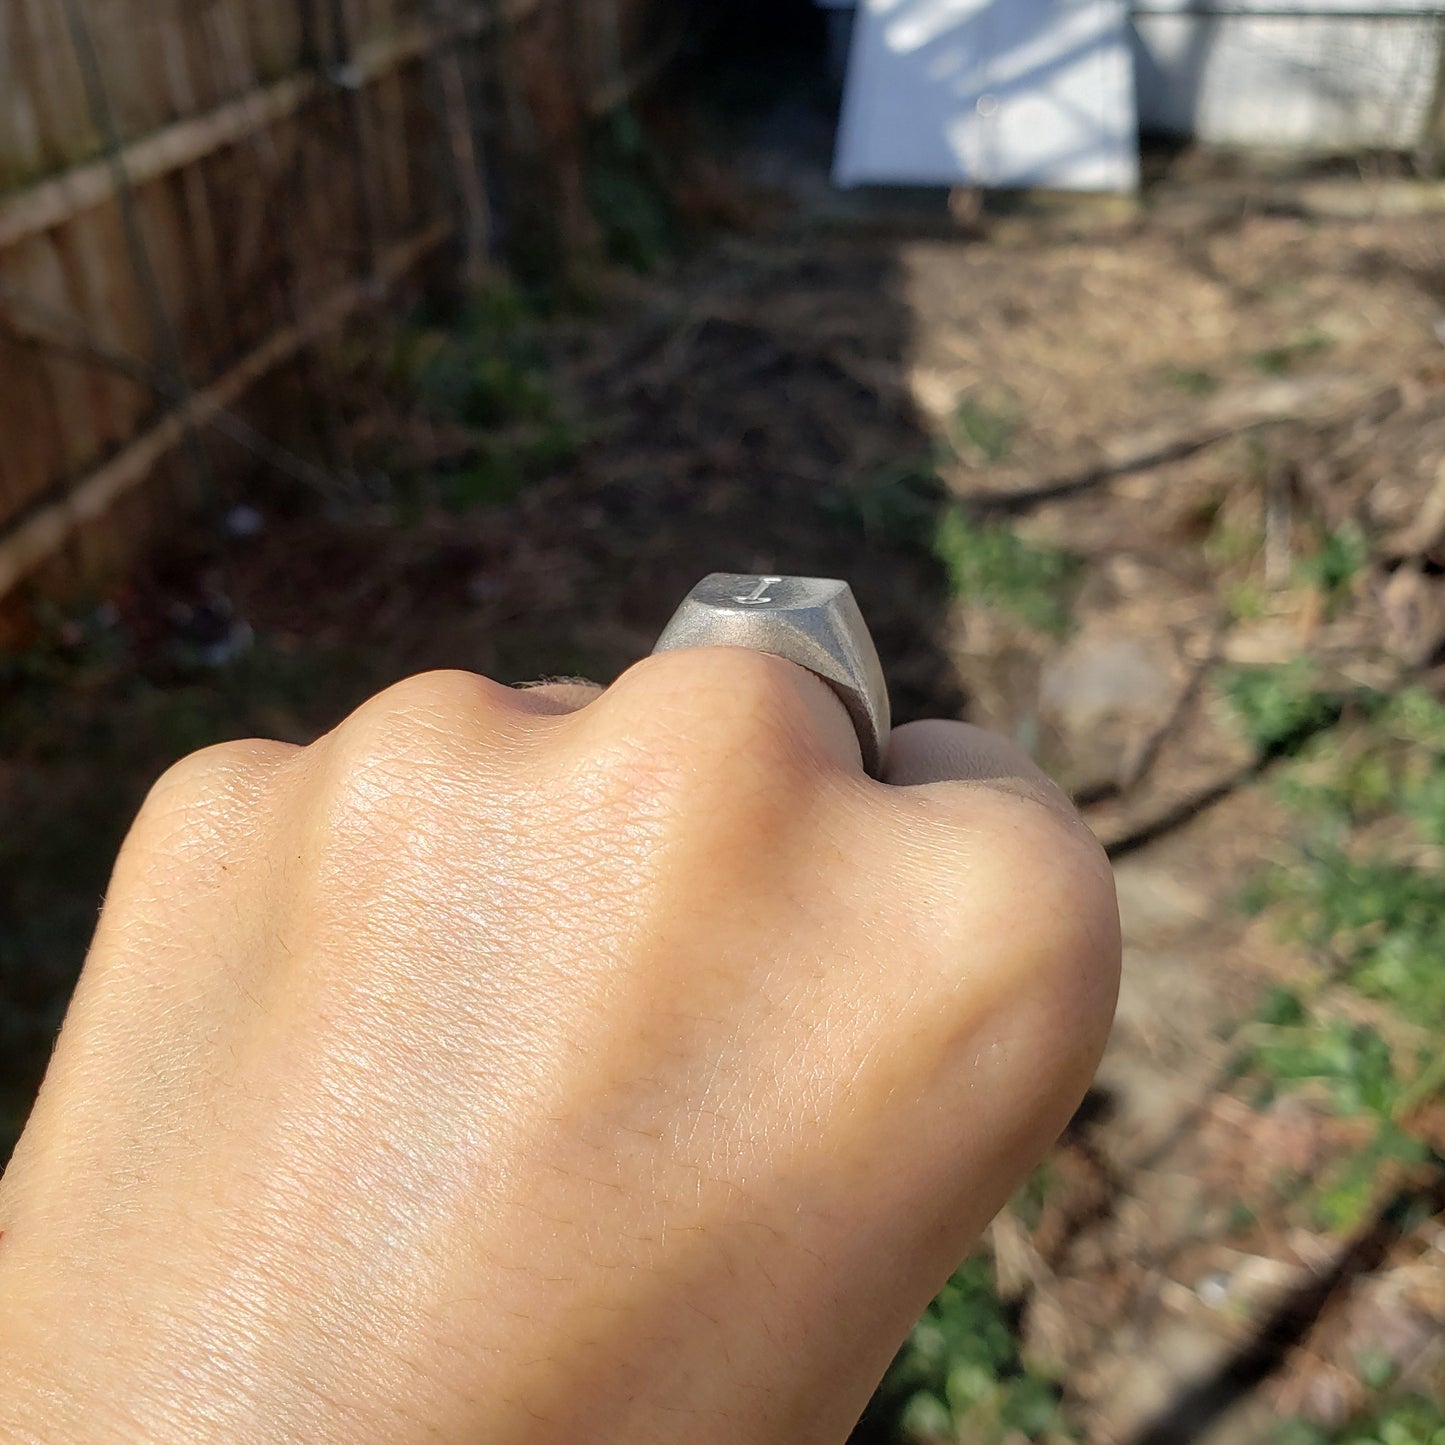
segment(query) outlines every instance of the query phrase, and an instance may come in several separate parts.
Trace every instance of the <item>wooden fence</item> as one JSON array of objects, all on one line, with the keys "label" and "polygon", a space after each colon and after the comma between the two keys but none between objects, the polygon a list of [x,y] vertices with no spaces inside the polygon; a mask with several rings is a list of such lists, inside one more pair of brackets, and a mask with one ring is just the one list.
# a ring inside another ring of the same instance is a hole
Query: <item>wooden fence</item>
[{"label": "wooden fence", "polygon": [[582,153],[588,119],[620,103],[669,53],[680,7],[665,0],[31,0],[6,0],[0,7],[0,598],[24,582],[61,589],[104,575],[227,468],[283,453],[292,469],[306,468],[298,449],[269,447],[270,434],[298,435],[284,412],[302,391],[275,384],[321,340],[428,258],[447,252],[474,272],[491,264],[498,218],[530,192],[532,214],[551,218],[565,246],[583,226]]}]

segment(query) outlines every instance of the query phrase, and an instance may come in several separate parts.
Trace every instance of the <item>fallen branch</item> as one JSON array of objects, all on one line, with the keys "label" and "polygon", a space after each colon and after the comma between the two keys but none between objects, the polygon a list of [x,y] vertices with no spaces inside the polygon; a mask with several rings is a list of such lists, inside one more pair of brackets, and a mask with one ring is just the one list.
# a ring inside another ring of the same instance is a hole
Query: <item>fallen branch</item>
[{"label": "fallen branch", "polygon": [[981,493],[955,488],[955,495],[974,509],[1008,514],[1025,511],[1043,503],[1066,499],[1124,476],[1141,473],[1185,459],[1229,439],[1268,425],[1328,420],[1363,408],[1396,390],[1394,385],[1362,387],[1356,377],[1328,375],[1268,382],[1224,394],[1205,409],[1203,426],[1186,434],[1167,433],[1157,429],[1123,438],[1105,447],[1103,460],[1081,471],[1044,478],[1025,479],[1017,488]]}]

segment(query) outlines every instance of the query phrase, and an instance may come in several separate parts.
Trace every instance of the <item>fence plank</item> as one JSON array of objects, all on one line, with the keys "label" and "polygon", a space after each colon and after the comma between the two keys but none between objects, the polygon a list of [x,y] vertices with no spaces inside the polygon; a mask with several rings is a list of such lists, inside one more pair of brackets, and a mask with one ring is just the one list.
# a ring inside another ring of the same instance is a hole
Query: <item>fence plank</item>
[{"label": "fence plank", "polygon": [[[0,595],[26,575],[79,578],[133,554],[131,534],[186,503],[199,475],[180,445],[198,428],[224,421],[233,402],[298,358],[464,223],[475,276],[488,255],[487,194],[474,141],[467,75],[482,76],[511,111],[484,124],[512,207],[523,192],[575,236],[579,233],[581,132],[588,110],[623,96],[638,71],[582,63],[573,53],[589,0],[72,0],[0,0],[0,429],[11,442],[0,456]],[[100,158],[97,94],[87,94],[75,44],[91,34],[118,138],[120,167]],[[347,71],[335,74],[337,12],[351,18]],[[202,452],[233,475],[243,449],[203,443]],[[267,415],[283,392],[267,383],[250,402]],[[455,213],[447,222],[429,220],[445,205]],[[286,455],[260,447],[285,470]]]},{"label": "fence plank", "polygon": [[[134,184],[192,163],[220,147],[237,143],[253,130],[297,111],[322,89],[322,82],[311,74],[296,74],[225,104],[208,113],[169,125],[125,147],[121,157]],[[0,249],[27,235],[62,223],[82,209],[103,203],[111,193],[111,173],[105,162],[90,162],[0,199]],[[415,25],[358,53],[356,64],[363,81],[370,82],[416,59],[438,46],[483,33],[489,23],[486,12],[474,9],[453,26],[434,35],[423,25]],[[525,0],[529,11],[539,9],[543,0]]]},{"label": "fence plank", "polygon": [[47,171],[98,151],[99,141],[86,106],[80,74],[59,9],[49,0],[11,0],[3,9],[12,26],[12,43],[25,72],[19,81],[28,98],[36,129],[37,148],[33,163]]},{"label": "fence plank", "polygon": [[[66,544],[69,539],[103,519],[116,501],[144,481],[157,465],[181,444],[189,427],[204,427],[233,405],[263,376],[336,329],[357,310],[378,298],[378,286],[370,280],[345,286],[323,300],[301,322],[280,329],[205,390],[195,393],[185,404],[166,413],[158,423],[54,503],[36,510],[0,538],[0,597]],[[451,225],[444,221],[395,248],[384,257],[377,279],[384,285],[391,285],[450,237]]]}]

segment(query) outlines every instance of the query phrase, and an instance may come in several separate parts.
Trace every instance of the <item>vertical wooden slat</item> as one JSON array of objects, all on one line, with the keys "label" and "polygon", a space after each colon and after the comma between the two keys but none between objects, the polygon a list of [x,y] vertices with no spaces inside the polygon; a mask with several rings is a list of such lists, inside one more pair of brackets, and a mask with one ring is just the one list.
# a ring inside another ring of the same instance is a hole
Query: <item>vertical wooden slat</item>
[{"label": "vertical wooden slat", "polygon": [[40,364],[40,352],[9,339],[0,331],[0,429],[7,441],[0,451],[0,502],[7,517],[19,514],[31,501],[45,492],[59,475],[64,451],[60,418],[56,413],[50,379]]},{"label": "vertical wooden slat", "polygon": [[[486,280],[491,264],[492,229],[485,174],[462,54],[454,42],[439,48],[431,59],[429,81],[435,113],[431,129],[442,132],[429,138],[432,151],[444,159],[437,168],[448,177],[462,238],[464,275],[469,285],[478,286]],[[428,11],[434,26],[440,23],[442,8],[440,0],[431,0]]]},{"label": "vertical wooden slat", "polygon": [[[69,280],[69,293],[75,298],[74,313],[80,326],[101,348],[144,358],[151,340],[145,310],[128,264],[118,208],[113,203],[89,212],[53,233],[53,240]],[[110,370],[98,367],[92,377],[92,420],[98,456],[109,452],[129,437],[157,404],[153,391]]]},{"label": "vertical wooden slat", "polygon": [[381,163],[385,169],[383,226],[388,240],[400,239],[405,233],[413,213],[411,186],[412,159],[408,152],[407,107],[407,82],[417,84],[416,69],[412,66],[410,74],[397,72],[384,78],[373,90],[375,101],[373,134],[377,137]]},{"label": "vertical wooden slat", "polygon": [[[7,408],[16,408],[6,419],[5,446],[14,451],[14,468],[7,480],[12,505],[25,504],[48,491],[57,480],[80,473],[96,451],[89,408],[89,380],[85,366],[48,348],[18,347],[7,341],[6,374]],[[4,275],[6,286],[24,295],[53,298],[50,304],[61,314],[74,314],[62,265],[49,237],[38,237],[11,254]],[[45,320],[16,307],[5,306],[8,322],[19,331],[30,334],[47,329]]]},{"label": "vertical wooden slat", "polygon": [[[205,171],[216,180],[215,194],[223,198],[232,215],[242,217],[243,245],[227,247],[223,277],[217,284],[233,323],[231,353],[257,342],[269,327],[294,319],[294,308],[284,302],[290,288],[297,239],[292,222],[285,170],[273,127],[257,123],[229,154],[212,158]],[[211,11],[208,39],[223,79],[227,100],[246,105],[260,81],[252,31],[247,23],[249,8],[238,3]]]},{"label": "vertical wooden slat", "polygon": [[[203,350],[197,373],[205,377],[226,354],[225,298],[221,281],[218,247],[211,214],[211,199],[205,183],[205,168],[199,164],[186,167],[180,177],[187,228],[198,275],[198,309],[202,318],[202,348],[193,348],[192,361],[196,363],[195,350]],[[178,115],[192,115],[205,107],[192,68],[196,52],[194,27],[185,23],[173,23],[162,26],[159,37],[169,90]]]},{"label": "vertical wooden slat", "polygon": [[219,91],[227,99],[245,95],[259,84],[259,74],[247,8],[240,0],[227,0],[227,3],[215,5],[205,17],[208,22],[203,31],[207,47],[215,57],[220,80]]},{"label": "vertical wooden slat", "polygon": [[36,97],[32,94],[31,85],[36,68],[32,42],[25,12],[18,6],[0,6],[0,135],[8,138],[5,153],[0,158],[0,185],[38,174],[44,169],[44,156]]},{"label": "vertical wooden slat", "polygon": [[253,58],[253,73],[258,83],[267,83],[294,72],[302,63],[302,24],[303,4],[295,0],[282,4],[272,0],[248,0],[237,8],[236,22],[243,27],[248,37],[248,48]]},{"label": "vertical wooden slat", "polygon": [[[447,188],[437,155],[459,167],[460,215],[476,256],[486,254],[487,195],[474,145],[468,74],[485,47],[512,100],[512,195],[530,185],[531,223],[576,233],[583,79],[596,69],[578,64],[576,20],[607,21],[594,0],[544,0],[499,61],[494,33],[463,51],[411,59],[354,90],[325,84],[294,114],[256,125],[246,134],[126,189],[126,207],[113,198],[55,221],[54,229],[0,249],[0,281],[44,293],[81,321],[98,344],[151,366],[161,385],[143,385],[94,364],[0,346],[0,429],[27,423],[25,445],[0,455],[0,537],[17,508],[91,470],[171,407],[180,370],[202,384],[293,322],[297,307],[369,273],[386,244],[413,236],[447,209]],[[164,125],[247,104],[256,88],[317,60],[350,61],[418,22],[459,13],[459,0],[80,0],[92,24],[117,131],[136,140]],[[0,179],[96,157],[102,140],[65,28],[65,0],[0,0]],[[184,497],[196,473],[181,452],[156,471],[155,484],[87,527],[58,568],[79,574],[115,563],[137,535],[153,533]],[[304,363],[259,399],[274,407],[306,374]],[[124,225],[128,206],[150,261],[148,280]],[[207,447],[232,472],[252,464],[233,447]],[[180,359],[166,349],[169,328],[182,342]],[[629,6],[620,43],[631,44],[633,10]],[[594,57],[607,48],[589,34],[583,49]],[[145,298],[153,286],[164,327]]]},{"label": "vertical wooden slat", "polygon": [[191,79],[194,94],[193,107],[185,114],[195,114],[212,109],[224,102],[227,96],[227,88],[221,76],[221,68],[209,42],[209,18],[216,7],[209,0],[203,4],[195,4],[188,0],[171,0],[178,22],[176,29],[183,39],[186,56],[186,70]]},{"label": "vertical wooden slat", "polygon": [[6,8],[13,20],[15,44],[28,71],[24,81],[37,123],[41,167],[48,172],[98,152],[100,142],[85,104],[81,75],[68,42],[62,17],[48,0],[7,0]]},{"label": "vertical wooden slat", "polygon": [[170,118],[166,110],[163,75],[157,58],[157,19],[154,7],[131,0],[77,0],[94,39],[95,50],[104,60],[104,84],[116,131],[123,141],[147,134]]}]

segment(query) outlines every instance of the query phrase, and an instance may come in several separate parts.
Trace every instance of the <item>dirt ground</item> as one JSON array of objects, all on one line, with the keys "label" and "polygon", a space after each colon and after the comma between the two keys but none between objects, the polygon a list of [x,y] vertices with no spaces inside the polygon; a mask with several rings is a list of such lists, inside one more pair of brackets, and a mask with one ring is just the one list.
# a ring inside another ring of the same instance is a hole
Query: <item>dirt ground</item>
[{"label": "dirt ground", "polygon": [[[1269,778],[1274,760],[1242,729],[1219,684],[1228,669],[1311,659],[1330,676],[1388,693],[1409,678],[1438,693],[1445,627],[1439,551],[1445,531],[1445,220],[1355,176],[1287,184],[1177,167],[1138,209],[1089,204],[999,214],[827,196],[761,146],[745,175],[699,174],[679,203],[732,227],[649,277],[608,274],[586,310],[527,322],[575,444],[500,502],[462,506],[385,489],[319,508],[265,495],[219,562],[188,545],[140,572],[95,610],[36,613],[6,664],[0,795],[9,823],[0,844],[0,1046],[12,1133],[23,1117],[125,819],[149,779],[175,754],[216,737],[258,731],[303,741],[385,680],[432,665],[467,666],[511,681],[547,675],[611,676],[647,650],[679,597],[708,570],[848,576],[879,641],[898,717],[967,716],[1020,738],[1071,787],[1116,858],[1126,941],[1125,983],[1114,1038],[1095,1091],[1054,1158],[1040,1208],[1004,1216],[991,1236],[1000,1290],[1016,1307],[1025,1354],[1061,1376],[1070,1431],[1091,1444],[1259,1440],[1289,1416],[1337,1425],[1370,1397],[1360,1359],[1387,1354],[1395,1384],[1438,1392],[1445,1353],[1445,1229],[1439,1171],[1381,1178],[1382,1199],[1353,1229],[1321,1229],[1295,1210],[1279,1176],[1308,1177],[1356,1145],[1349,1124],[1288,1093],[1258,1109],[1234,1069],[1239,1029],[1271,986],[1311,977],[1308,952],[1237,906],[1241,890],[1296,837]],[[448,475],[473,454],[473,431],[423,418],[404,386],[380,401],[375,364],[340,421],[353,454]],[[978,538],[1006,529],[1026,549],[1005,585],[977,558]],[[1314,564],[1346,530],[1366,553],[1341,581]],[[1031,607],[1041,594],[1067,596],[1061,620]],[[1068,573],[1030,572],[1029,558],[1063,556]],[[975,529],[941,546],[946,517]]]}]

